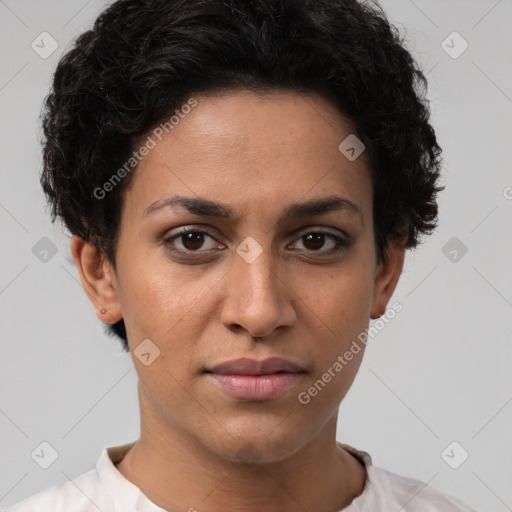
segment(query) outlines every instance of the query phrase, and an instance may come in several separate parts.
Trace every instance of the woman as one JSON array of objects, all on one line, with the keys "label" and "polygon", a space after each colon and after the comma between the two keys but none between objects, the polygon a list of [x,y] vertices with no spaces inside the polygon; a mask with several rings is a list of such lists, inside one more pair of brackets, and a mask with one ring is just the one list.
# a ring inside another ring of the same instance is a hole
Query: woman
[{"label": "woman", "polygon": [[426,80],[379,8],[352,0],[223,2],[213,1],[120,0],[107,8],[60,61],[46,105],[43,187],[56,217],[62,218],[72,235],[72,252],[84,289],[100,317],[131,353],[137,373],[142,432],[139,441],[103,450],[96,469],[20,502],[11,511],[160,510],[331,511],[470,511],[466,505],[418,481],[374,467],[369,454],[336,442],[338,408],[355,378],[364,353],[367,323],[401,306],[388,304],[401,274],[405,252],[436,226],[440,151],[421,90]]}]

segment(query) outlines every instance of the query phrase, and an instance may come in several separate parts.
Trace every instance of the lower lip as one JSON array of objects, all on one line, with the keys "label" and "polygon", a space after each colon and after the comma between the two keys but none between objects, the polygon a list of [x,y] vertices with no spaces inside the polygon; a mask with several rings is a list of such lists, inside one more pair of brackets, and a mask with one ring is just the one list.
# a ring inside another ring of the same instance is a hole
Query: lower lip
[{"label": "lower lip", "polygon": [[276,373],[268,375],[236,375],[214,374],[207,374],[212,378],[229,394],[236,398],[243,400],[263,401],[275,398],[283,394],[294,386],[301,377],[301,374],[295,373]]}]

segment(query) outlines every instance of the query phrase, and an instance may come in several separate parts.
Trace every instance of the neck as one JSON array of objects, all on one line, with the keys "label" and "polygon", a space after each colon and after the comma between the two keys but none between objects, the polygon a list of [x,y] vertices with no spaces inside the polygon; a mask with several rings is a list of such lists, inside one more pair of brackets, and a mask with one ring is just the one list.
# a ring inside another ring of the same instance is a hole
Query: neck
[{"label": "neck", "polygon": [[266,464],[234,462],[224,459],[177,430],[155,433],[141,425],[141,436],[117,467],[124,476],[138,487],[155,504],[168,511],[187,510],[197,510],[222,511],[232,509],[248,512],[264,510],[270,512],[288,512],[300,510],[314,510],[320,512],[332,512],[341,510],[350,504],[353,499],[362,493],[366,477],[366,470],[355,458],[335,443],[336,417],[315,438],[292,455],[282,461]]}]

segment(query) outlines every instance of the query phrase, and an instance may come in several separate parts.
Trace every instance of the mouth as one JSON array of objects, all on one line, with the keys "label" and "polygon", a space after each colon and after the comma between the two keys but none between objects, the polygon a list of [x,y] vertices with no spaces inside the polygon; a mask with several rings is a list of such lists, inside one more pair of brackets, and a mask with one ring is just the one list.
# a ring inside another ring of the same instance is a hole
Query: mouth
[{"label": "mouth", "polygon": [[303,368],[292,362],[281,358],[273,357],[261,361],[245,358],[224,362],[206,370],[205,374],[217,384],[225,392],[236,399],[252,401],[263,401],[272,399],[282,395],[294,387],[306,372]]}]

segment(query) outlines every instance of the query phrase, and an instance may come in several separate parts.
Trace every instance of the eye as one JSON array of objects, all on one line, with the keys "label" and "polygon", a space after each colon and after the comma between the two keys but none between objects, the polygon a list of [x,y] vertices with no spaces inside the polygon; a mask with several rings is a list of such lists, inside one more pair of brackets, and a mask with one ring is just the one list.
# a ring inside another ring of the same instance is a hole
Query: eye
[{"label": "eye", "polygon": [[[298,239],[302,244],[306,251],[317,252],[323,254],[333,254],[347,248],[351,245],[350,241],[346,239],[325,231],[311,231],[306,233],[305,233]],[[327,250],[325,250],[326,240],[331,240],[327,245]],[[300,247],[298,250],[302,250]],[[320,249],[324,248],[324,250]]]},{"label": "eye", "polygon": [[[174,251],[184,253],[204,253],[218,249],[226,249],[225,245],[219,244],[209,232],[203,229],[193,228],[188,227],[167,237],[163,240],[166,246]],[[301,243],[303,247],[296,248],[296,250],[305,251],[327,255],[336,253],[347,248],[351,245],[351,241],[323,230],[305,232],[294,244]]]},{"label": "eye", "polygon": [[208,239],[215,240],[211,234],[204,230],[195,228],[187,228],[164,239],[164,243],[168,246],[174,246],[172,248],[180,252],[205,252],[210,250],[214,250],[216,247],[225,248],[224,245],[216,243],[210,243],[210,246],[201,251],[200,250],[205,244],[205,240]]}]

